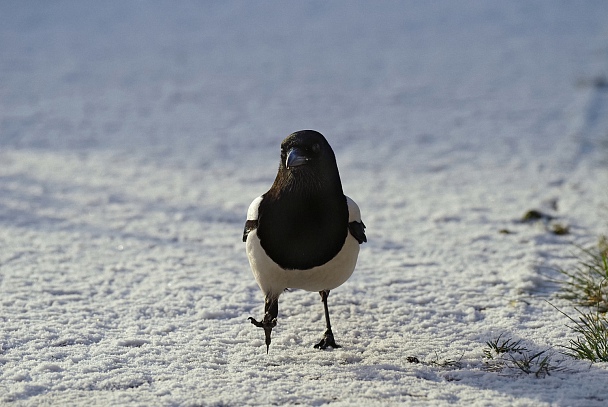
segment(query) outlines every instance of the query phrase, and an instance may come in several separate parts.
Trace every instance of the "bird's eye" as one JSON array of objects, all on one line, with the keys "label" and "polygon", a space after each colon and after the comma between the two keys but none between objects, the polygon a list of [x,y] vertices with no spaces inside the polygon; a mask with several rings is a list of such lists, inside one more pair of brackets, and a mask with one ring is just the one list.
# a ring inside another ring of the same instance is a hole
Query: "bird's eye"
[{"label": "bird's eye", "polygon": [[315,143],[312,147],[312,151],[315,153],[318,153],[320,150],[320,145]]}]

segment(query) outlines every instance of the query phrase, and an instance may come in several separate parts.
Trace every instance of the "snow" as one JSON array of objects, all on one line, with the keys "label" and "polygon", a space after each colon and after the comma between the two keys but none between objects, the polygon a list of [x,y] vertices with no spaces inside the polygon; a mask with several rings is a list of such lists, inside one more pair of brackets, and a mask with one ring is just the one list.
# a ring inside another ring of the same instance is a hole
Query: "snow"
[{"label": "snow", "polygon": [[[472,1],[388,2],[103,1],[4,2],[0,3],[0,402],[5,405],[331,405],[604,406],[608,399],[608,364],[576,361],[558,352],[574,335],[551,303],[570,313],[572,308],[546,280],[552,268],[572,265],[573,244],[590,244],[608,230],[607,153],[608,93],[600,81],[608,75],[608,3],[603,1]],[[312,347],[325,330],[319,294],[294,290],[283,295],[270,353],[266,355],[262,332],[247,321],[247,316],[262,317],[263,299],[249,268],[241,235],[249,202],[269,188],[278,167],[280,141],[290,132],[312,128],[326,135],[336,154],[346,194],[358,202],[368,233],[353,277],[329,296],[334,332],[342,349],[319,351]],[[484,343],[501,335],[522,341],[537,353],[547,348],[562,369],[542,378],[513,369],[492,371],[483,360]],[[562,237],[548,233],[543,225],[517,222],[530,208],[550,212],[572,232]]]}]

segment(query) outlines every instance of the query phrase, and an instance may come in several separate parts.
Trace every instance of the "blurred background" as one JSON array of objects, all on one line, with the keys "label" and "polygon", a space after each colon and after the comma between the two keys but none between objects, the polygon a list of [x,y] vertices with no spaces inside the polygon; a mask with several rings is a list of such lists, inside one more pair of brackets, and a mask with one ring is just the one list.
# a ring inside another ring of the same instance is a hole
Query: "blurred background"
[{"label": "blurred background", "polygon": [[521,138],[535,150],[546,150],[547,143],[565,124],[567,108],[577,83],[601,74],[606,58],[605,31],[605,1],[572,2],[537,1],[489,2],[342,1],[264,2],[232,1],[51,1],[7,1],[0,4],[0,147],[64,150],[111,149],[172,157],[189,165],[211,165],[219,157],[233,159],[231,145],[238,143],[260,151],[247,157],[254,166],[275,156],[277,143],[290,132],[308,127],[322,131],[339,150],[352,142],[362,151],[378,151],[366,161],[401,163],[410,158],[405,151],[435,138],[454,137],[462,144],[475,143],[507,154]]}]

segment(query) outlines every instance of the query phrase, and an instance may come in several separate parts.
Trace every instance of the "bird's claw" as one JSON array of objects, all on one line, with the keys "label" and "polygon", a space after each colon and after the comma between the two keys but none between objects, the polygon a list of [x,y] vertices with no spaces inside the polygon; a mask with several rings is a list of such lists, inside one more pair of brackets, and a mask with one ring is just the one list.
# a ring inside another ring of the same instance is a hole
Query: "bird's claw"
[{"label": "bird's claw", "polygon": [[265,333],[265,343],[267,347],[267,354],[269,351],[269,347],[271,343],[271,334],[272,330],[277,324],[277,319],[272,317],[271,315],[267,313],[262,321],[258,321],[252,317],[247,318],[251,323],[257,327],[263,328]]},{"label": "bird's claw", "polygon": [[252,322],[251,323],[257,327],[263,328],[265,329],[269,328],[271,329],[275,327],[277,323],[277,319],[275,318],[268,318],[266,315],[265,317],[262,321],[258,321],[252,317],[248,317],[248,320]]},{"label": "bird's claw", "polygon": [[320,342],[315,345],[314,346],[315,349],[321,349],[323,350],[327,348],[327,347],[331,347],[335,349],[337,348],[341,348],[341,346],[337,344],[336,344],[332,331],[328,329],[325,333],[323,337]]}]

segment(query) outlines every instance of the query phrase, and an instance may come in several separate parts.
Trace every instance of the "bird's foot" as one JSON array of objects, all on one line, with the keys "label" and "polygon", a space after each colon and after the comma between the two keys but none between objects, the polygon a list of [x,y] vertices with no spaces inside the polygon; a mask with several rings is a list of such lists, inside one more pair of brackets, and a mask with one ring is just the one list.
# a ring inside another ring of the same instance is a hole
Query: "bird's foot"
[{"label": "bird's foot", "polygon": [[267,354],[269,351],[269,347],[271,343],[271,335],[272,329],[277,325],[277,319],[272,317],[271,315],[267,313],[262,321],[258,321],[251,317],[247,318],[251,323],[257,327],[263,328],[265,333],[265,343],[267,347]]},{"label": "bird's foot", "polygon": [[341,346],[337,344],[336,345],[332,331],[328,329],[321,340],[318,344],[314,345],[314,348],[319,349],[325,349],[328,347],[337,348],[341,348]]}]

